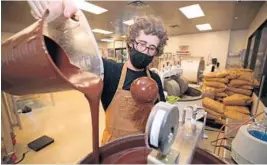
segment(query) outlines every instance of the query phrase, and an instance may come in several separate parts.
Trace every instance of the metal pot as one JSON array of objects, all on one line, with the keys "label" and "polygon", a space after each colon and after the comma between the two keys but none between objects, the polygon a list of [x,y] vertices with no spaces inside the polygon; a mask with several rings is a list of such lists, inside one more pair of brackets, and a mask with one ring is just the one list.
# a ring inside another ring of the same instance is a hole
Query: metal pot
[{"label": "metal pot", "polygon": [[[134,135],[136,136],[132,136],[121,138],[106,144],[101,147],[100,148],[100,163],[105,164],[147,164],[147,157],[150,152],[150,151],[147,147],[146,148],[144,135]],[[215,155],[211,154],[204,150],[199,148],[196,148],[195,153],[192,160],[192,164],[226,164],[225,162],[221,160],[217,157]],[[79,162],[79,164],[93,164],[96,162],[92,154],[92,152]]]}]

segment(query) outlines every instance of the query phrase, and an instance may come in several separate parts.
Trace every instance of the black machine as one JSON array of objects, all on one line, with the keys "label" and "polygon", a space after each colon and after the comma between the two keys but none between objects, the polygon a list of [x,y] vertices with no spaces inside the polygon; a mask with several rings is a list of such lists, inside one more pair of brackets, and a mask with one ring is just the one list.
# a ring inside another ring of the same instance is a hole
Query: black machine
[{"label": "black machine", "polygon": [[220,64],[217,59],[218,58],[212,58],[211,62],[212,60],[212,65],[211,72],[215,72],[216,69],[219,68]]}]

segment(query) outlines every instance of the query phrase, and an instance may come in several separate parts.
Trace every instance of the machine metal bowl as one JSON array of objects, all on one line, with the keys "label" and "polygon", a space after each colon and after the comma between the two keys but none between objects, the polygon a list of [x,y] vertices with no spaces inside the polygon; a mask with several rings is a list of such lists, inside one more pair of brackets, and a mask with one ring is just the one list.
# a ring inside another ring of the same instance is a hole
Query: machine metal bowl
[{"label": "machine metal bowl", "polygon": [[[143,135],[134,135],[136,136],[132,136],[121,138],[106,144],[101,147],[100,148],[100,163],[105,164],[147,164],[147,157],[150,152],[150,150],[146,147],[145,142],[145,136]],[[192,160],[192,164],[226,164],[225,162],[214,155],[202,149],[198,148],[196,148],[195,153]],[[79,164],[94,164],[96,160],[95,161],[92,153],[91,153],[88,155],[79,162]]]},{"label": "machine metal bowl", "polygon": [[[182,114],[183,114],[184,109],[186,112],[186,118],[191,118],[192,114],[192,110],[188,109],[186,109],[190,106],[195,105],[202,106],[202,102],[203,96],[201,90],[198,89],[194,87],[190,86],[189,85],[188,89],[182,97],[175,103],[179,108],[179,113]],[[196,116],[196,118],[197,120],[203,117],[204,115],[204,110],[199,110]],[[183,118],[183,115],[180,115],[179,121],[182,122]]]}]

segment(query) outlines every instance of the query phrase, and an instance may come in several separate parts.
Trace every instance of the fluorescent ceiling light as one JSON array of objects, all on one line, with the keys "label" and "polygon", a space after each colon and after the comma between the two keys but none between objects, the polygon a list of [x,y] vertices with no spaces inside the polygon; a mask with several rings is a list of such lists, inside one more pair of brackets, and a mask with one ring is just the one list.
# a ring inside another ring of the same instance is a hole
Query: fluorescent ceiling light
[{"label": "fluorescent ceiling light", "polygon": [[101,39],[101,41],[108,42],[113,42],[115,40],[109,39]]},{"label": "fluorescent ceiling light", "polygon": [[134,24],[134,20],[132,18],[131,20],[125,21],[123,23],[130,26],[130,25]]},{"label": "fluorescent ceiling light", "polygon": [[199,4],[195,4],[195,5],[188,6],[180,8],[178,9],[189,19],[200,17],[205,16]]},{"label": "fluorescent ceiling light", "polygon": [[200,31],[211,30],[212,28],[210,24],[199,24],[201,25],[196,25],[196,26]]},{"label": "fluorescent ceiling light", "polygon": [[112,32],[100,29],[93,29],[92,31],[96,33],[106,34],[110,34],[114,32]]},{"label": "fluorescent ceiling light", "polygon": [[108,11],[107,9],[97,6],[91,3],[87,2],[84,0],[76,0],[73,2],[75,2],[78,8],[91,13],[96,14],[96,15],[101,14]]}]

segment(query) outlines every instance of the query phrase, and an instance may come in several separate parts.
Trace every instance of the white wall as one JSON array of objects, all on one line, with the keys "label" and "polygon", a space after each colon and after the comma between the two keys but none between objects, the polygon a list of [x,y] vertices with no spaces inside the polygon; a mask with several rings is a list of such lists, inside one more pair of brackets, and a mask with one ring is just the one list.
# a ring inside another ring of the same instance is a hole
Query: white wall
[{"label": "white wall", "polygon": [[211,32],[196,34],[183,35],[170,37],[165,48],[164,52],[176,52],[179,48],[180,45],[189,45],[189,50],[191,51],[191,55],[193,56],[204,57],[205,61],[209,58],[208,57],[209,53],[210,53],[212,57],[216,57],[220,63],[220,68],[224,68],[225,67],[228,51],[230,36],[230,31],[220,31],[216,32]]},{"label": "white wall", "polygon": [[238,52],[242,49],[245,49],[246,48],[246,44],[248,31],[247,29],[245,30],[235,30],[230,32],[230,36],[229,49],[229,53]]},{"label": "white wall", "polygon": [[255,32],[260,25],[267,19],[267,2],[265,2],[262,6],[254,19],[250,25],[248,31],[248,37]]}]

